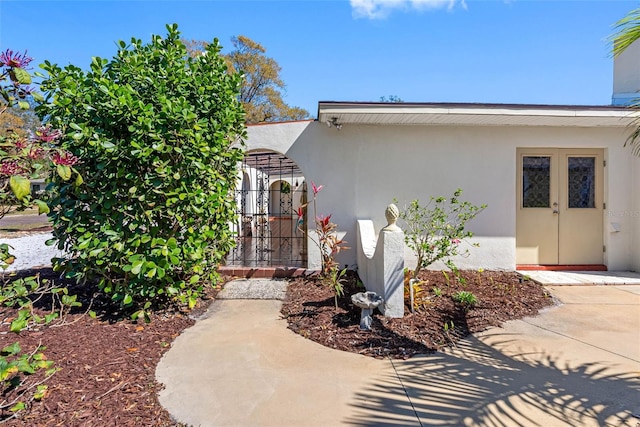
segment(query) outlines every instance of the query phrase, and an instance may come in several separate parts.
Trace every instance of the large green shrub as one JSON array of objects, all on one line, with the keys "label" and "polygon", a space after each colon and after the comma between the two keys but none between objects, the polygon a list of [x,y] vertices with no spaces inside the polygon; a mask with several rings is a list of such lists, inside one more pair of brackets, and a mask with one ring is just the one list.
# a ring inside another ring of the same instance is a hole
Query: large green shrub
[{"label": "large green shrub", "polygon": [[237,165],[244,155],[238,143],[245,136],[244,113],[238,99],[242,76],[228,73],[217,39],[197,58],[189,58],[176,24],[169,26],[167,37],[153,36],[149,45],[133,38],[129,44],[120,41],[117,55],[110,60],[94,57],[88,72],[72,65],[63,68],[47,62],[41,66],[48,74],[40,86],[47,93],[50,105],[39,108],[40,116],[64,132],[62,146],[80,159],[75,166],[85,181],[77,186],[58,176],[53,177],[52,219],[58,248],[69,252],[69,257],[55,261],[55,267],[78,279],[96,278],[102,290],[124,306],[147,306],[155,300],[169,298],[193,304],[202,288],[201,281],[214,279],[216,267],[233,244],[229,223],[234,219],[235,208],[232,193],[235,183]]}]

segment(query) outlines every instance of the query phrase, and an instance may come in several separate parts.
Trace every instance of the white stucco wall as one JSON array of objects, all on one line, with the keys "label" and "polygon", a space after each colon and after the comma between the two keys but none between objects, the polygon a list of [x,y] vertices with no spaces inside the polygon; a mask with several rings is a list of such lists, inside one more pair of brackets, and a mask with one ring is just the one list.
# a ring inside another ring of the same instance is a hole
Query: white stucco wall
[{"label": "white stucco wall", "polygon": [[[463,198],[479,205],[485,202],[489,207],[468,225],[480,247],[471,249],[471,256],[457,261],[460,268],[515,269],[516,191],[516,147],[557,147],[604,148],[608,166],[605,170],[605,198],[607,206],[604,241],[607,246],[604,262],[612,269],[628,269],[640,264],[640,256],[632,253],[634,238],[640,243],[640,234],[636,235],[640,218],[623,212],[640,212],[640,201],[632,199],[632,191],[640,176],[631,181],[634,162],[628,148],[623,147],[627,130],[621,127],[605,128],[494,126],[344,125],[340,131],[317,122],[296,122],[248,127],[248,149],[269,149],[285,154],[297,163],[308,180],[325,186],[317,201],[319,214],[333,214],[332,218],[346,233],[346,239],[355,249],[356,219],[372,219],[377,230],[385,225],[384,209],[396,197],[401,205],[415,198],[426,201],[432,196],[450,196],[456,188],[464,189]],[[341,254],[339,261],[353,267],[356,263],[356,251],[352,249]],[[620,232],[610,232],[609,222],[617,222]],[[310,268],[317,265],[310,252]],[[412,257],[408,253],[407,264],[412,266]]]},{"label": "white stucco wall", "polygon": [[[631,210],[624,212],[618,212],[616,219],[624,218],[623,224],[633,231],[633,235],[627,247],[629,255],[632,259],[633,271],[640,271],[640,241],[640,195],[636,190],[631,197],[632,206]],[[633,170],[629,180],[632,186],[637,189],[640,188],[640,158],[636,157],[632,158],[633,166]]]}]

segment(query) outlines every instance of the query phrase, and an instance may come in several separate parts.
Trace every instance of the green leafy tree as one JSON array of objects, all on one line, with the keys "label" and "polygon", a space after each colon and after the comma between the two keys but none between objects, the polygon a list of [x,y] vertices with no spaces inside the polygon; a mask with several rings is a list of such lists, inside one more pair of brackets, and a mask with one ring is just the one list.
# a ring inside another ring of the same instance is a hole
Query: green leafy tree
[{"label": "green leafy tree", "polygon": [[51,202],[54,239],[58,247],[69,254],[68,258],[54,260],[54,267],[78,279],[97,278],[100,289],[124,306],[141,308],[134,315],[145,315],[152,303],[170,300],[193,306],[201,293],[203,280],[215,280],[217,266],[234,242],[228,223],[234,219],[235,207],[232,195],[239,161],[244,157],[241,142],[245,136],[244,113],[238,98],[242,76],[229,73],[216,39],[197,58],[189,57],[176,24],[167,26],[167,37],[154,35],[148,45],[135,38],[128,43],[120,40],[117,54],[110,60],[94,57],[88,72],[72,65],[63,68],[47,62],[41,66],[48,74],[41,86],[52,103],[37,110],[42,117],[63,130],[62,145],[81,160],[77,166],[86,180],[82,185],[70,185],[59,176],[53,178],[54,194]]},{"label": "green leafy tree", "polygon": [[[287,105],[282,98],[282,92],[287,87],[280,77],[281,68],[274,59],[266,55],[266,49],[260,44],[245,36],[240,35],[232,38],[234,50],[224,56],[231,72],[237,72],[242,74],[244,78],[239,98],[246,112],[246,120],[248,124],[304,119],[310,117],[309,112],[301,108]],[[185,42],[188,47],[190,55],[196,57],[206,48],[207,42],[193,40]]]},{"label": "green leafy tree", "polygon": [[379,99],[380,102],[391,103],[404,103],[405,101],[398,96],[396,95],[389,95],[388,97],[386,96],[381,96]]}]

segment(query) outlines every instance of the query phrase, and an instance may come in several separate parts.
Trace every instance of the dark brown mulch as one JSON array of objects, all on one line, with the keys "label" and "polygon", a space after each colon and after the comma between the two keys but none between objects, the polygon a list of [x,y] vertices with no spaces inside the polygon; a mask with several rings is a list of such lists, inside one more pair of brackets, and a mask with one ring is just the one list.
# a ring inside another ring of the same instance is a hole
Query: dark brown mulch
[{"label": "dark brown mulch", "polygon": [[[156,398],[160,386],[155,380],[155,368],[163,354],[169,349],[172,341],[185,329],[194,323],[193,317],[180,312],[168,311],[153,314],[150,323],[132,321],[106,298],[95,298],[91,309],[97,311],[97,318],[92,318],[85,313],[95,289],[90,286],[78,287],[68,282],[72,294],[78,294],[84,305],[84,309],[66,316],[65,325],[52,327],[42,326],[23,331],[17,335],[8,331],[11,319],[15,317],[17,310],[0,307],[0,349],[18,340],[23,351],[32,351],[39,345],[47,346],[43,353],[61,369],[47,380],[48,394],[41,402],[36,402],[18,418],[9,420],[3,425],[18,426],[176,426]],[[26,275],[38,273],[60,285],[64,284],[51,269],[40,269],[20,273]],[[38,373],[27,379],[32,384],[42,379],[44,373]],[[15,392],[0,397],[0,401],[13,398]],[[208,294],[209,302],[218,291],[212,288]],[[11,414],[6,412],[0,414],[2,420]],[[206,308],[204,303],[198,312]]]},{"label": "dark brown mulch", "polygon": [[[350,295],[363,290],[357,287],[357,277],[351,275],[337,310],[330,289],[317,277],[297,279],[289,285],[282,312],[288,321],[289,328],[301,335],[328,347],[375,357],[407,358],[417,354],[429,353],[448,345],[455,345],[455,341],[471,333],[482,331],[492,326],[498,326],[506,321],[534,315],[541,309],[553,303],[551,298],[540,285],[513,272],[479,271],[462,271],[463,284],[450,272],[447,277],[440,271],[421,272],[420,279],[425,281],[421,288],[423,304],[414,314],[410,313],[409,306],[405,307],[405,317],[398,319],[385,318],[376,311],[370,332],[359,329],[360,309],[351,304]],[[472,292],[479,301],[474,307],[467,309],[453,300],[452,295],[459,291]],[[440,289],[441,295],[437,296],[434,288]]]}]

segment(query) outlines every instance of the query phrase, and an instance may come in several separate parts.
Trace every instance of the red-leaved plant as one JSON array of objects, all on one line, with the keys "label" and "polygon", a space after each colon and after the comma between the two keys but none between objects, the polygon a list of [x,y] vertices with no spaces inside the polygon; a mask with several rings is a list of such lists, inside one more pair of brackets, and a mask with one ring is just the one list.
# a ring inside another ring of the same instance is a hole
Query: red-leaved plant
[{"label": "red-leaved plant", "polygon": [[[338,307],[337,302],[337,298],[343,295],[344,289],[343,287],[346,268],[340,269],[336,257],[341,250],[350,249],[343,244],[348,242],[338,237],[338,225],[331,221],[331,214],[324,216],[318,216],[317,211],[317,195],[322,190],[323,185],[316,186],[312,180],[311,184],[313,193],[312,201],[302,204],[297,211],[298,217],[297,228],[315,244],[317,245],[321,253],[322,260],[321,275],[326,284],[331,288],[334,293],[335,306]],[[307,208],[311,202],[313,205],[313,214],[315,225],[315,237],[309,234],[304,223],[304,219]]]}]

